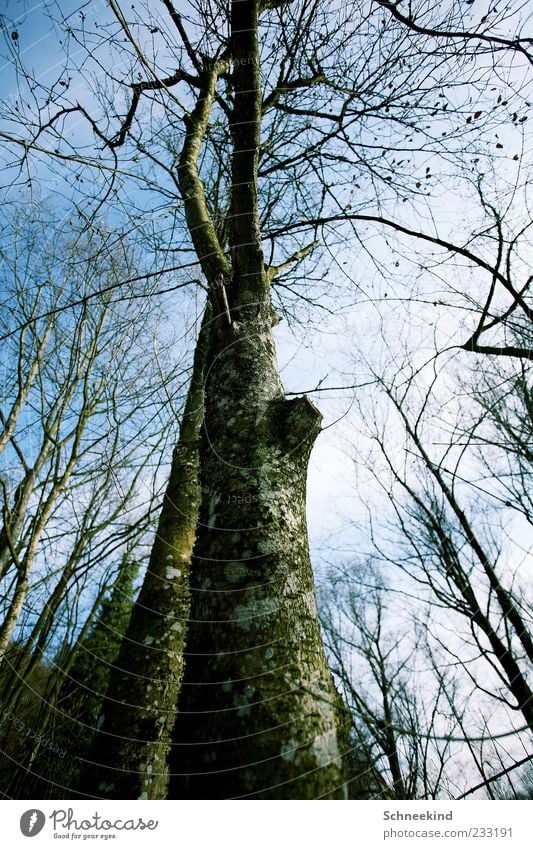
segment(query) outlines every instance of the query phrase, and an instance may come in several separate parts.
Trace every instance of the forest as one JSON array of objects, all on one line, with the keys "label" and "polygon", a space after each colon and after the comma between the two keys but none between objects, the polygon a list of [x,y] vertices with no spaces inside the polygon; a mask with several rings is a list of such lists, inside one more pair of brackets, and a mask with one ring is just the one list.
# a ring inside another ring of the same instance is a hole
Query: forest
[{"label": "forest", "polygon": [[533,798],[533,491],[532,166],[533,35],[527,3],[517,0],[95,0],[46,0],[37,6],[17,0],[1,6],[0,221],[0,792],[3,799],[252,799],[425,800]]}]

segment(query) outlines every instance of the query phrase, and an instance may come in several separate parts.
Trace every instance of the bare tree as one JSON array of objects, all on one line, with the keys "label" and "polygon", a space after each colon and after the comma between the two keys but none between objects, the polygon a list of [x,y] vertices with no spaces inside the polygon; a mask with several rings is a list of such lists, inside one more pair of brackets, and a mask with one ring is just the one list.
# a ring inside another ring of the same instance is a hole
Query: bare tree
[{"label": "bare tree", "polygon": [[[344,10],[335,3],[274,2],[193,3],[188,23],[169,0],[164,0],[166,14],[155,21],[148,6],[124,12],[115,0],[97,27],[81,12],[82,26],[58,19],[72,41],[105,72],[106,85],[94,88],[83,104],[71,96],[68,69],[53,83],[32,79],[18,53],[12,59],[33,99],[18,103],[13,127],[1,131],[3,139],[23,155],[10,165],[29,169],[28,180],[36,180],[32,153],[46,154],[83,203],[89,221],[105,206],[128,213],[130,223],[147,208],[169,219],[149,234],[163,269],[172,255],[199,265],[214,315],[207,346],[200,462],[201,503],[191,570],[191,603],[184,676],[171,760],[170,797],[345,797],[346,714],[335,691],[322,648],[305,525],[305,486],[309,454],[320,429],[320,414],[308,397],[287,397],[278,374],[273,337],[273,296],[283,298],[287,315],[295,301],[321,307],[331,291],[310,281],[308,257],[328,271],[348,238],[370,253],[361,231],[366,222],[450,250],[492,274],[526,315],[524,295],[495,264],[397,214],[399,202],[416,215],[431,209],[431,187],[474,153],[486,159],[486,135],[502,126],[503,90],[518,112],[523,106],[514,68],[529,63],[528,41],[498,35],[506,14],[493,8],[481,22],[473,11],[466,30],[462,10],[452,7],[443,22],[439,4],[428,4],[427,16],[391,14],[391,5],[364,1]],[[166,768],[161,765],[166,744],[152,722],[149,735],[124,751],[119,769],[103,754],[99,770],[87,770],[84,787],[95,795],[120,796],[117,772],[130,769],[133,788],[141,797],[165,793]],[[505,587],[495,577],[490,585],[511,624],[518,614]],[[504,56],[496,95],[485,50]],[[473,345],[488,330],[490,294]],[[152,653],[167,645],[166,633],[149,645]],[[146,687],[140,716],[154,708]],[[171,672],[173,692],[178,690],[179,662]],[[490,558],[484,557],[484,575],[495,575]],[[88,192],[77,184],[90,173],[93,178]],[[103,752],[106,722],[95,751]],[[85,144],[89,129],[98,150]],[[156,762],[157,781],[148,776]]]},{"label": "bare tree", "polygon": [[[434,606],[436,621],[429,629],[434,645],[438,645],[440,655],[462,669],[476,689],[512,712],[518,711],[531,729],[533,699],[527,673],[532,656],[531,615],[520,564],[520,545],[504,547],[504,535],[496,535],[498,511],[513,504],[501,502],[499,476],[478,478],[474,461],[480,445],[489,444],[494,428],[490,415],[472,416],[477,406],[469,404],[468,413],[451,428],[441,405],[439,417],[432,417],[431,412],[437,400],[437,373],[423,396],[420,387],[402,372],[394,382],[382,379],[381,384],[394,412],[393,421],[405,430],[405,452],[400,452],[389,428],[375,424],[373,438],[384,461],[374,472],[393,509],[394,520],[390,523],[397,550],[390,552],[386,531],[379,542],[375,520],[372,532],[376,556],[383,557],[420,585],[426,603]],[[451,613],[455,622],[466,625],[459,640],[447,639],[445,623],[440,620],[439,608]],[[501,441],[502,457],[508,451],[513,463],[515,447],[511,439],[508,448]],[[517,379],[506,384],[504,394],[508,402]],[[493,411],[498,421],[498,404],[494,402]],[[509,416],[514,416],[512,403],[507,406]],[[478,385],[479,397],[484,398],[483,386]],[[515,407],[520,409],[520,390]],[[450,442],[439,440],[446,433]]]},{"label": "bare tree", "polygon": [[[416,616],[407,616],[401,605],[402,596],[388,587],[378,567],[370,561],[366,564],[350,564],[330,572],[322,587],[323,600],[321,612],[327,647],[332,657],[332,668],[351,711],[359,749],[367,755],[355,767],[363,772],[358,782],[364,783],[366,771],[379,775],[370,798],[394,798],[401,799],[438,798],[444,794],[448,778],[447,770],[452,738],[457,731],[456,722],[444,719],[445,692],[450,693],[449,682],[423,677],[423,685],[417,669],[422,655]],[[358,781],[357,771],[352,780]]]}]

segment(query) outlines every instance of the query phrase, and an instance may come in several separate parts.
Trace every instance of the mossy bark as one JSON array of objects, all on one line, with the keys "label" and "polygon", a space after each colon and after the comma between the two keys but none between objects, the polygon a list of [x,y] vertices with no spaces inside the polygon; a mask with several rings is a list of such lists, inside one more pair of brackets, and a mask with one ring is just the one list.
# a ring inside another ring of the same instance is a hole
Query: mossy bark
[{"label": "mossy bark", "polygon": [[167,755],[170,744],[183,668],[183,651],[189,608],[189,570],[199,509],[198,446],[203,410],[203,376],[210,309],[207,308],[195,353],[192,377],[181,426],[179,439],[174,451],[169,480],[147,571],[115,666],[111,672],[109,686],[98,722],[98,728],[83,770],[79,789],[84,793],[103,798],[131,798],[164,799],[167,794],[168,774]]},{"label": "mossy bark", "polygon": [[211,334],[204,394],[205,403],[201,458],[202,505],[191,571],[191,613],[186,648],[186,664],[172,751],[170,798],[346,798],[344,748],[349,724],[327,666],[319,626],[308,546],[305,512],[306,477],[309,454],[320,428],[321,414],[306,397],[286,400],[279,377],[271,328],[271,302],[261,247],[257,200],[257,172],[261,103],[258,55],[258,3],[253,0],[232,3],[232,52],[235,104],[231,126],[234,147],[232,183],[232,283],[227,287],[232,323],[229,327],[220,315]]},{"label": "mossy bark", "polygon": [[[344,735],[339,729],[347,722],[326,663],[318,621],[305,522],[305,494],[307,459],[321,420],[318,412],[306,398],[284,401],[278,384],[270,335],[251,330],[257,323],[242,321],[243,338],[219,349],[213,358],[206,388],[205,430],[202,454],[203,501],[191,576],[192,601],[185,670],[171,764],[172,773],[170,798],[345,798]],[[249,378],[244,389],[239,378],[242,367]]]}]

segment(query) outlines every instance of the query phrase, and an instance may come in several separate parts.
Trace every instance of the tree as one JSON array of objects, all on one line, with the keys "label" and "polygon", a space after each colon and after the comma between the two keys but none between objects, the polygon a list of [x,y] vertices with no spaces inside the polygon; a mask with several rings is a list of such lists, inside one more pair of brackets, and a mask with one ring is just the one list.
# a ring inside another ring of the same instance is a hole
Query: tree
[{"label": "tree", "polygon": [[398,595],[385,581],[376,562],[349,563],[331,570],[321,588],[322,596],[321,615],[333,671],[351,711],[358,750],[366,755],[356,766],[352,780],[364,784],[365,774],[375,775],[374,782],[367,780],[371,798],[417,799],[447,796],[449,778],[447,766],[451,756],[451,741],[458,732],[454,718],[447,718],[445,708],[446,694],[452,698],[453,687],[449,681],[418,674],[424,629],[420,629],[413,610],[404,610]]},{"label": "tree", "polygon": [[[283,2],[197,3],[190,32],[170,0],[164,2],[168,16],[157,24],[146,9],[131,21],[113,0],[104,40],[93,27],[67,25],[70,35],[99,60],[102,43],[127,65],[107,61],[109,89],[92,92],[101,100],[81,105],[53,84],[33,109],[19,104],[17,135],[3,130],[5,140],[67,163],[66,180],[76,182],[89,171],[95,176],[96,192],[85,200],[89,218],[124,185],[142,185],[148,195],[131,197],[130,212],[151,196],[154,208],[172,212],[170,226],[154,232],[164,264],[172,249],[182,256],[191,249],[203,273],[215,317],[208,340],[200,463],[202,502],[191,571],[192,596],[185,669],[171,761],[171,796],[342,796],[345,712],[340,707],[322,650],[307,543],[304,508],[308,456],[320,426],[320,415],[307,397],[286,398],[277,372],[272,331],[272,291],[293,294],[318,306],[328,296],[304,277],[284,283],[284,275],[323,244],[332,257],[348,234],[361,241],[361,221],[413,231],[406,223],[381,214],[409,197],[426,202],[434,164],[442,174],[468,151],[483,151],[485,134],[501,124],[488,81],[486,55],[472,64],[474,41],[526,62],[527,43],[497,36],[504,14],[493,9],[482,24],[474,17],[470,34],[450,25],[461,14],[452,7],[444,27],[433,25],[421,41],[420,18],[402,20],[377,3],[356,3],[348,16],[335,3]],[[110,797],[117,792],[116,771],[104,762],[97,786],[93,773],[85,786]],[[70,135],[80,117],[101,148],[96,157]],[[127,77],[128,104],[122,109],[123,75]],[[439,5],[429,5],[428,17],[439,20]],[[142,751],[133,753],[132,773],[142,761]],[[171,72],[166,63],[168,52],[177,57]],[[468,98],[475,96],[480,107],[473,114]],[[147,778],[146,794],[158,784]]]},{"label": "tree", "polygon": [[[374,396],[369,407],[361,400],[368,432],[377,450],[375,454],[361,432],[357,454],[359,464],[367,467],[384,499],[369,504],[368,553],[374,564],[361,589],[356,565],[346,564],[339,575],[343,591],[337,613],[326,618],[326,627],[337,674],[346,685],[356,720],[378,722],[385,708],[375,709],[376,688],[388,695],[408,653],[404,651],[382,680],[383,661],[382,610],[390,609],[394,598],[395,616],[385,658],[397,647],[404,615],[417,617],[417,646],[409,667],[416,670],[418,655],[426,668],[424,688],[429,691],[431,678],[440,696],[433,729],[411,729],[414,747],[428,739],[432,748],[439,739],[451,743],[452,765],[457,758],[455,743],[464,740],[463,753],[486,783],[485,792],[492,798],[491,778],[497,767],[520,762],[531,728],[532,697],[529,671],[531,652],[531,616],[520,536],[527,513],[527,463],[522,442],[528,416],[523,405],[523,376],[528,364],[515,358],[496,358],[480,377],[481,363],[472,362],[470,374],[464,365],[456,377],[463,391],[450,391],[448,369],[439,371],[433,362],[428,380],[413,375],[409,365],[378,380],[391,406],[381,409]],[[351,669],[354,654],[365,658],[375,683],[370,704],[365,676],[358,681]],[[476,784],[450,771],[448,762],[441,776],[446,787]],[[389,700],[398,712],[405,703],[401,693]],[[392,723],[400,735],[411,725],[405,720]],[[364,595],[378,592],[380,597],[365,606]],[[389,581],[384,589],[379,575],[386,567]]]},{"label": "tree", "polygon": [[102,709],[99,729],[90,752],[84,782],[90,786],[101,778],[101,764],[107,762],[120,769],[114,773],[113,793],[120,797],[139,797],[142,793],[151,798],[165,798],[168,787],[167,759],[176,715],[178,696],[182,678],[186,628],[190,607],[189,570],[195,536],[200,496],[198,473],[198,445],[203,414],[203,383],[210,310],[208,305],[196,349],[187,399],[181,422],[179,438],[174,450],[170,473],[148,566],[139,596],[136,600],[115,667],[111,672],[109,688]]},{"label": "tree", "polygon": [[[147,532],[151,530],[159,503],[158,468],[165,462],[165,443],[174,439],[174,417],[180,406],[180,389],[186,369],[175,365],[176,345],[173,338],[151,350],[154,328],[159,334],[164,327],[152,305],[149,313],[138,298],[125,313],[112,296],[139,265],[134,250],[114,235],[114,250],[109,250],[110,235],[104,228],[76,228],[71,218],[67,236],[53,213],[36,204],[24,211],[17,207],[5,211],[2,251],[2,295],[11,308],[2,315],[7,360],[1,392],[0,416],[3,426],[3,526],[0,537],[4,576],[1,586],[2,632],[6,647],[0,686],[3,712],[12,719],[4,725],[5,734],[16,733],[16,717],[28,707],[25,731],[17,751],[24,770],[9,768],[5,788],[11,794],[29,792],[35,758],[39,759],[44,788],[55,776],[56,762],[40,753],[38,741],[45,734],[69,682],[57,670],[59,653],[65,671],[72,664],[73,645],[94,620],[93,602],[100,580],[106,588],[110,570],[116,569],[115,554],[125,550],[140,562],[145,558]],[[35,680],[46,680],[40,706],[32,694]],[[63,770],[63,781],[76,777],[78,769]],[[165,361],[170,345],[174,352],[171,366]],[[79,699],[79,688],[74,687],[73,702]],[[6,758],[14,757],[10,742]],[[154,378],[162,384],[153,389]]]},{"label": "tree", "polygon": [[[18,769],[12,770],[11,781],[4,786],[7,793],[16,798],[20,793],[27,798],[64,798],[66,791],[71,795],[76,784],[80,766],[80,759],[86,756],[99,718],[110,672],[117,660],[117,656],[131,613],[133,603],[134,585],[139,569],[139,563],[131,560],[127,550],[110,588],[104,586],[104,597],[99,602],[96,617],[89,617],[85,634],[81,633],[75,645],[67,655],[61,649],[49,674],[54,687],[45,693],[39,712],[37,723],[32,723],[35,734],[34,740],[47,740],[47,748],[34,743],[28,759],[21,758],[21,753],[17,753]],[[46,697],[54,693],[53,703]]]},{"label": "tree", "polygon": [[[445,473],[426,451],[417,428],[409,419],[404,409],[394,395],[389,395],[399,412],[407,432],[429,474],[428,487],[424,494],[419,494],[404,480],[397,478],[412,500],[413,506],[411,513],[420,530],[418,538],[419,551],[426,551],[429,556],[423,567],[425,576],[437,597],[469,620],[473,638],[481,653],[495,669],[516,701],[516,709],[521,711],[527,724],[533,729],[533,695],[521,665],[521,654],[531,662],[533,658],[533,645],[529,623],[515,592],[506,587],[493,558],[482,543],[451,485],[445,480]],[[488,606],[480,598],[472,577],[474,569],[477,580],[482,576],[486,585],[482,592],[488,599]]]},{"label": "tree", "polygon": [[[188,119],[178,172],[188,223],[200,264],[210,287],[217,318],[210,335],[207,357],[200,479],[203,495],[191,576],[193,591],[187,646],[187,665],[175,741],[180,753],[170,794],[180,796],[258,795],[267,798],[280,792],[295,798],[344,796],[343,743],[337,729],[343,718],[322,648],[307,542],[305,519],[306,460],[319,428],[320,415],[307,398],[286,401],[277,372],[272,334],[272,308],[260,237],[257,189],[261,110],[257,2],[232,5],[230,53],[203,64],[197,103]],[[232,56],[234,101],[230,125],[233,141],[231,212],[231,265],[223,252],[209,215],[197,163],[219,76],[227,70]],[[98,790],[105,795],[116,795],[116,783],[100,764]],[[224,564],[211,576],[211,563]]]}]

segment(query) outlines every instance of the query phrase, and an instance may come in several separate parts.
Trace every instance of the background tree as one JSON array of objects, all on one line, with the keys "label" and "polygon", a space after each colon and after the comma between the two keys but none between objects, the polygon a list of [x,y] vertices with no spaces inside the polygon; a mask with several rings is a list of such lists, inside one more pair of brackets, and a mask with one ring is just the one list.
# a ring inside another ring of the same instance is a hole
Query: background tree
[{"label": "background tree", "polygon": [[96,616],[88,620],[86,631],[66,656],[62,646],[48,675],[55,683],[53,703],[45,697],[40,706],[37,722],[32,723],[37,739],[45,738],[48,744],[46,748],[33,745],[27,761],[22,761],[20,750],[16,752],[19,769],[11,772],[11,778],[4,788],[10,795],[31,798],[64,798],[66,790],[70,795],[77,782],[81,758],[86,756],[100,715],[111,669],[117,661],[117,654],[129,620],[133,603],[133,590],[139,567],[137,562],[131,561],[127,550],[113,583],[100,603]]},{"label": "background tree", "polygon": [[[416,656],[429,664],[426,687],[432,674],[441,694],[435,729],[428,734],[453,743],[462,738],[475,768],[484,780],[528,753],[531,725],[531,607],[528,601],[528,580],[522,540],[526,539],[528,468],[520,444],[529,422],[524,414],[522,378],[529,364],[514,357],[493,362],[480,379],[481,364],[473,363],[471,377],[463,369],[457,377],[463,388],[472,381],[471,398],[456,390],[450,393],[443,372],[435,368],[422,396],[423,378],[409,374],[409,368],[379,381],[391,406],[387,412],[373,400],[375,419],[366,407],[367,430],[378,450],[374,454],[361,433],[357,454],[360,469],[365,465],[384,497],[379,513],[369,504],[368,547],[377,569],[387,570],[386,598],[394,599],[396,618],[395,635],[404,610],[418,618]],[[379,651],[378,622],[371,626],[381,606],[375,601],[361,612],[350,600],[349,588],[344,590],[349,610],[342,615],[328,617],[326,626],[341,679],[353,687],[354,675],[349,668],[355,657]],[[341,586],[358,587],[358,572],[345,566]],[[359,690],[359,702],[352,696],[354,717],[371,715]],[[365,586],[379,587],[379,573],[365,578]],[[450,789],[453,776],[448,767],[442,775]],[[410,658],[411,681],[415,681],[415,660]],[[401,674],[402,662],[393,665],[393,674]],[[423,741],[428,736],[422,729],[414,738]],[[395,697],[395,709],[399,709],[403,699]],[[404,427],[405,443],[398,435]],[[396,722],[398,728],[407,728],[406,723]],[[487,783],[488,796],[494,791]]]},{"label": "background tree", "polygon": [[[330,572],[321,607],[327,647],[332,659],[332,668],[351,711],[358,748],[365,756],[356,767],[352,781],[364,784],[366,769],[380,778],[369,782],[370,798],[390,798],[405,799],[438,798],[447,794],[448,762],[450,758],[450,740],[458,731],[453,716],[444,724],[446,680],[432,680],[427,673],[421,676],[418,668],[422,654],[418,623],[398,610],[397,596],[387,585],[375,564],[370,561],[366,564],[348,564]],[[449,686],[448,696],[454,692]]]},{"label": "background tree", "polygon": [[[87,630],[94,636],[94,617],[101,599],[96,589],[101,581],[105,593],[121,552],[128,551],[138,564],[145,559],[147,538],[157,514],[166,443],[173,443],[183,381],[187,381],[186,364],[175,363],[179,349],[173,336],[152,346],[153,333],[164,329],[152,302],[149,312],[141,300],[127,296],[129,311],[123,311],[121,297],[131,276],[139,277],[137,261],[126,244],[114,238],[115,250],[109,254],[109,231],[83,228],[77,231],[71,218],[67,237],[53,214],[36,205],[25,213],[10,208],[5,214],[2,278],[2,294],[11,311],[3,313],[7,359],[2,387],[3,457],[3,513],[4,577],[2,585],[3,632],[7,651],[1,669],[2,730],[7,761],[5,791],[20,796],[38,787],[43,794],[54,793],[58,765],[62,771],[62,797],[78,773],[77,762],[68,770],[57,761],[56,753],[39,751],[39,738],[53,742],[59,699],[73,710],[72,724],[77,721],[78,684],[67,699],[66,694],[73,684],[67,676],[77,644]],[[106,686],[95,679],[94,688],[101,702]],[[82,757],[82,734],[79,751],[68,758]],[[17,723],[22,714],[23,724],[17,737]],[[18,743],[5,742],[13,732]],[[21,770],[13,769],[13,760],[21,762]],[[167,359],[170,347],[173,352],[171,366]],[[36,704],[35,690],[43,704]]]}]

